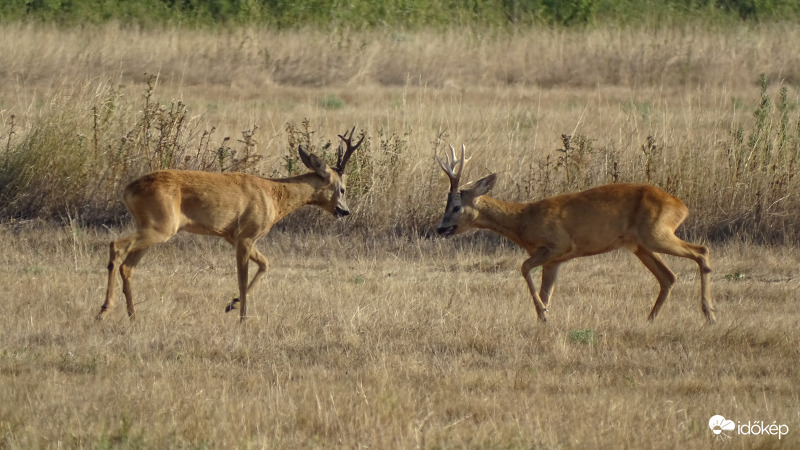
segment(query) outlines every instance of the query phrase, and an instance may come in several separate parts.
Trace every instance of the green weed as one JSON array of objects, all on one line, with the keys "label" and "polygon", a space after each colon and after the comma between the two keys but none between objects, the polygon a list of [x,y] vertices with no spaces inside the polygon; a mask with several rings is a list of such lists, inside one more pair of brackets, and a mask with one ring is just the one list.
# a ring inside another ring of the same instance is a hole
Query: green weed
[{"label": "green weed", "polygon": [[576,343],[584,345],[593,345],[596,341],[596,334],[593,330],[589,329],[577,329],[573,330],[570,330],[568,334],[568,338],[570,342]]}]

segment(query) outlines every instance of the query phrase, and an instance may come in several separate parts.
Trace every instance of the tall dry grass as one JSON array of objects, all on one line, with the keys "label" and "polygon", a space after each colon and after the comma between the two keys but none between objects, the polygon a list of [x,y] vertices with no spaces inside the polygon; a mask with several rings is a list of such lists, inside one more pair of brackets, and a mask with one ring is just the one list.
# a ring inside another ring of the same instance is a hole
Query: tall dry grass
[{"label": "tall dry grass", "polygon": [[[36,216],[79,218],[88,223],[116,223],[125,215],[116,198],[127,180],[165,164],[151,150],[173,141],[167,166],[218,169],[237,165],[214,161],[218,153],[254,156],[241,168],[267,176],[287,174],[294,153],[291,130],[308,121],[307,143],[320,149],[335,143],[335,135],[354,125],[368,135],[368,147],[362,151],[359,193],[350,228],[387,232],[426,233],[438,213],[444,184],[430,156],[447,145],[465,143],[474,156],[466,177],[500,172],[497,196],[521,201],[605,183],[630,181],[655,183],[686,200],[692,212],[685,232],[699,238],[723,240],[738,234],[763,242],[791,242],[799,235],[796,165],[798,158],[797,63],[785,49],[796,29],[779,25],[709,31],[702,29],[599,29],[580,32],[542,29],[511,34],[445,31],[441,33],[316,32],[312,30],[277,33],[252,28],[213,33],[183,30],[141,31],[116,26],[71,30],[5,24],[0,64],[5,68],[2,99],[4,158],[33,147],[34,161],[17,160],[23,174],[51,174],[19,186],[4,198],[6,219]],[[319,216],[310,213],[287,225],[319,224]],[[7,187],[21,172],[6,171]],[[757,80],[763,72],[768,85],[763,91]],[[786,100],[780,110],[780,89],[786,88]],[[753,115],[762,108],[766,112],[761,123]],[[50,186],[57,186],[58,196],[47,195]],[[760,107],[765,94],[773,104]],[[202,153],[201,162],[189,159]]]},{"label": "tall dry grass", "polygon": [[[762,71],[770,79],[796,83],[800,73],[800,64],[792,55],[791,43],[797,41],[798,29],[791,24],[771,24],[709,29],[700,25],[643,29],[606,27],[580,30],[541,28],[521,29],[513,33],[487,30],[457,29],[424,32],[336,30],[328,33],[309,29],[274,32],[267,29],[235,27],[229,30],[138,29],[115,25],[68,29],[40,25],[10,23],[2,26],[4,78],[12,84],[3,87],[12,91],[47,88],[63,76],[78,82],[93,78],[122,76],[124,82],[143,81],[142,73],[161,73],[161,82],[170,88],[167,94],[192,92],[194,86],[207,95],[212,85],[231,99],[243,94],[254,96],[262,89],[278,86],[314,87],[348,85],[410,86],[484,88],[513,85],[536,87],[656,86],[683,89],[688,85],[715,86],[733,90],[751,87]],[[20,92],[20,101],[28,97]]]}]

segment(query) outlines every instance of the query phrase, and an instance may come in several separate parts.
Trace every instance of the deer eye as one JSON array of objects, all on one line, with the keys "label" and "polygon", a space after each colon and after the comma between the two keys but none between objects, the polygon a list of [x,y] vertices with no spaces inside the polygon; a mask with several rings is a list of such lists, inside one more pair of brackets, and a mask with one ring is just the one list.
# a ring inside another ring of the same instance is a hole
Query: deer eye
[{"label": "deer eye", "polygon": [[453,208],[453,212],[456,213],[460,212],[462,208],[460,208],[462,207],[457,205]]},{"label": "deer eye", "polygon": [[345,191],[346,190],[342,187],[340,187],[340,194],[344,195]]}]

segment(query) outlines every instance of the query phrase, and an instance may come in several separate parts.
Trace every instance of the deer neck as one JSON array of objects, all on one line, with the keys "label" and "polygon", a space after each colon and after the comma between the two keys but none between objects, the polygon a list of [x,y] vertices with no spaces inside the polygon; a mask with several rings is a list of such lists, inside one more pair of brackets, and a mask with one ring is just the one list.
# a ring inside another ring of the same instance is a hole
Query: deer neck
[{"label": "deer neck", "polygon": [[504,236],[510,239],[516,243],[522,245],[520,234],[520,224],[521,212],[525,204],[501,201],[484,195],[475,199],[475,208],[477,215],[474,221],[474,226],[478,228],[488,229]]},{"label": "deer neck", "polygon": [[273,190],[277,208],[278,220],[298,209],[303,206],[316,203],[315,201],[317,194],[324,186],[324,182],[320,177],[313,173],[308,173],[301,175],[287,178],[277,179],[271,179],[275,187]]}]

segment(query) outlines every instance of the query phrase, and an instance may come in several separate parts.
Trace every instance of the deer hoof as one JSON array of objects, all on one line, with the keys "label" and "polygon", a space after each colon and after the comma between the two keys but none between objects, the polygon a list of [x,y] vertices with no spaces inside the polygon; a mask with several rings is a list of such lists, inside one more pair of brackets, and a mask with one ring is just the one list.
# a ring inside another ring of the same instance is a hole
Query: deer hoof
[{"label": "deer hoof", "polygon": [[236,304],[240,301],[239,300],[238,298],[234,298],[225,308],[225,312],[227,313],[238,308]]}]

